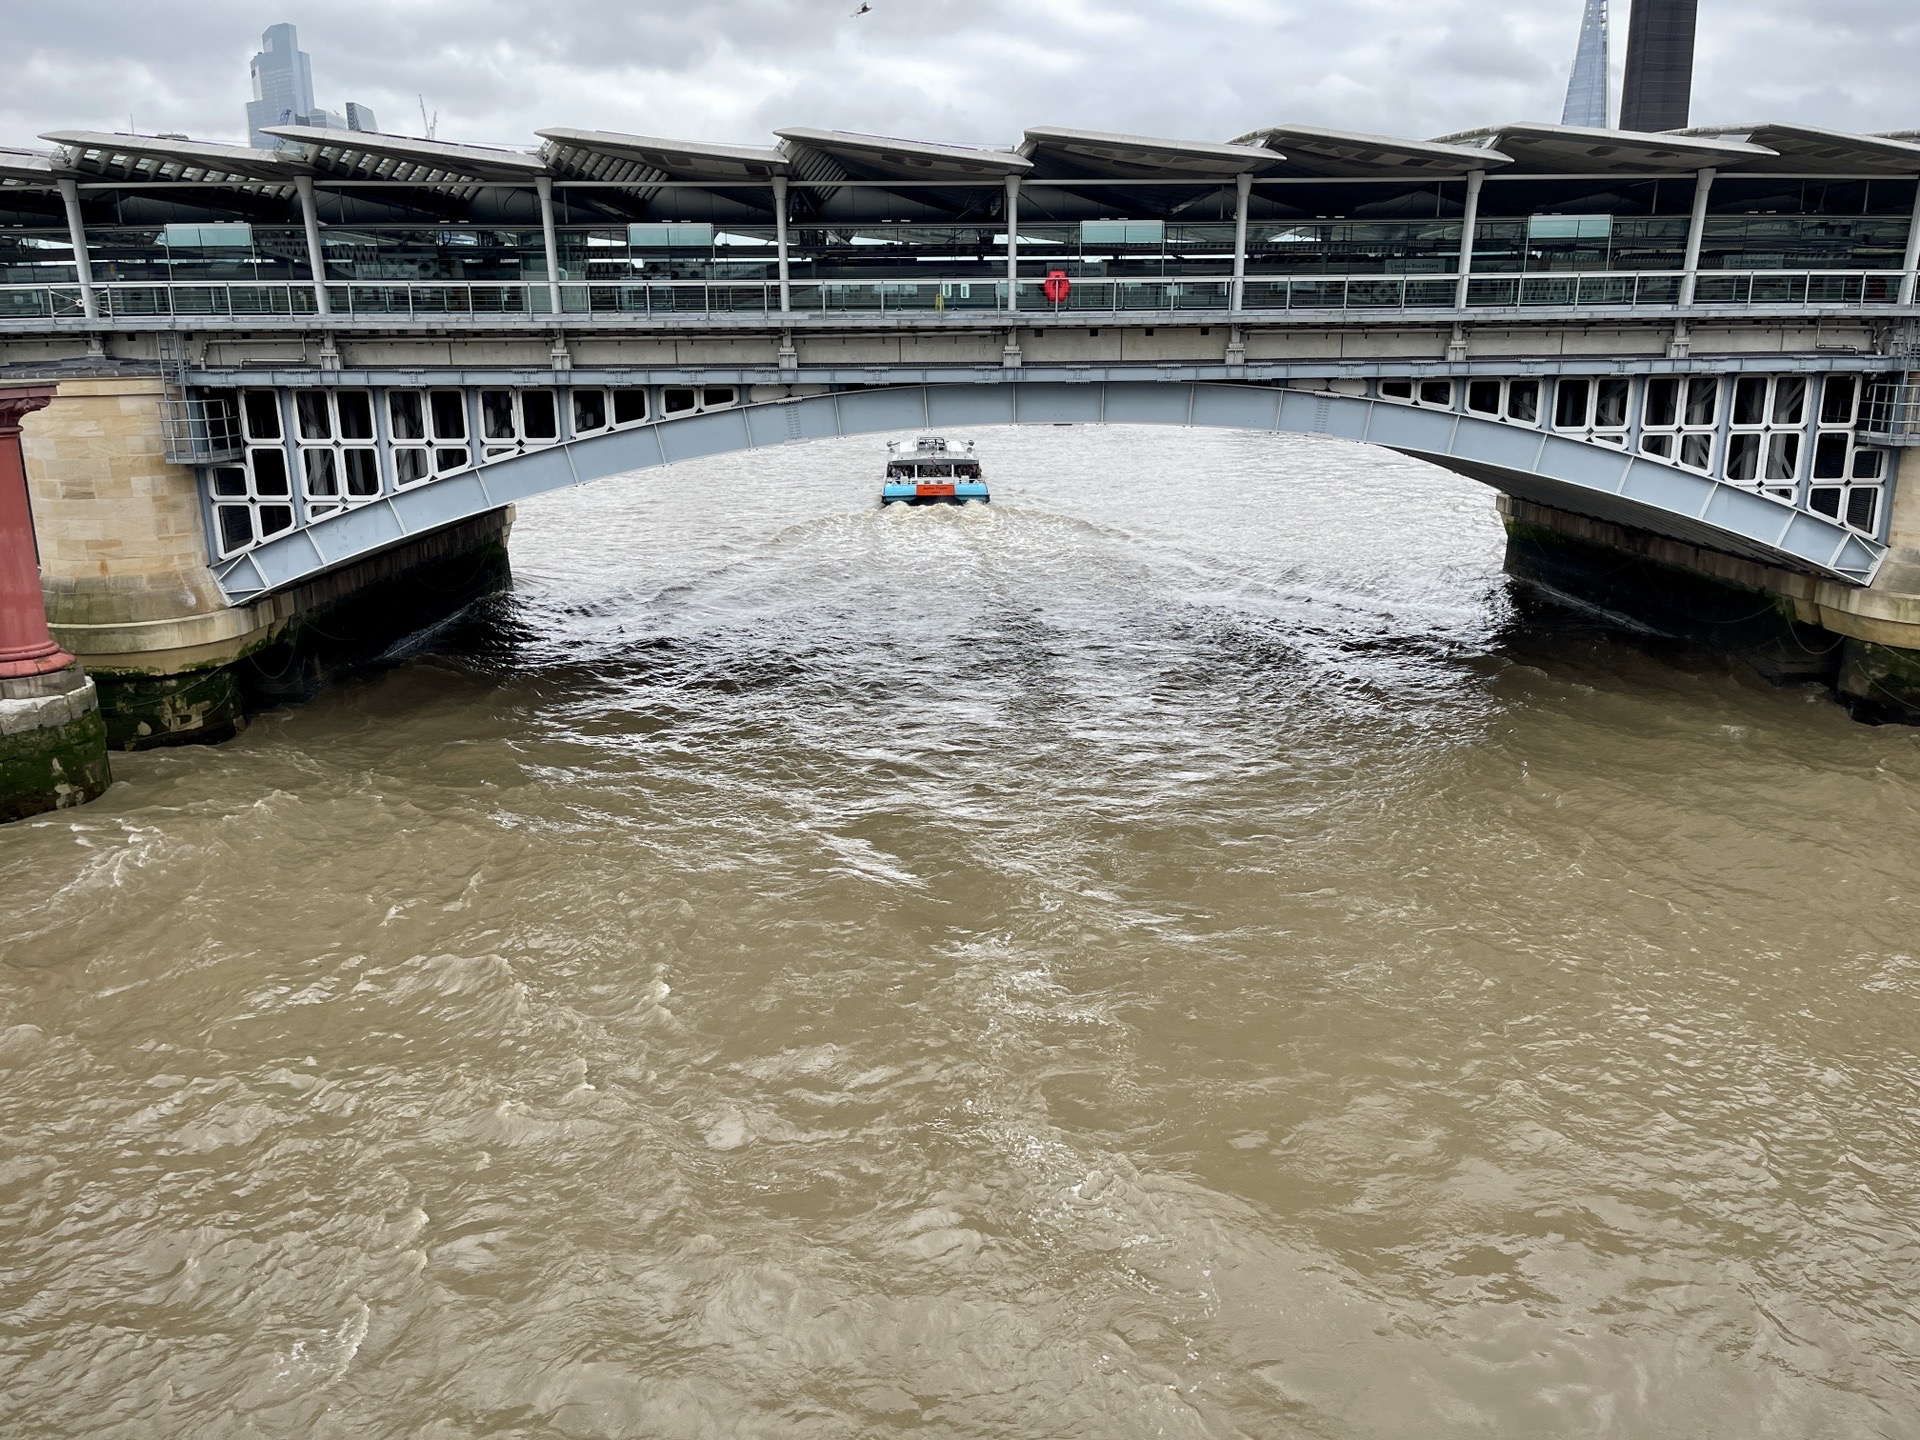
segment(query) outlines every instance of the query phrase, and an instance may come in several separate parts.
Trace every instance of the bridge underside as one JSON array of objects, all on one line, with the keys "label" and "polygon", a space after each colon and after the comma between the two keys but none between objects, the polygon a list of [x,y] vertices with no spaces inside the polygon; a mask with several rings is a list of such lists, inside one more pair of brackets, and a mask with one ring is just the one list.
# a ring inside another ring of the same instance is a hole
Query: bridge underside
[{"label": "bridge underside", "polygon": [[791,398],[676,418],[528,451],[315,521],[219,566],[215,573],[230,603],[242,603],[435,530],[539,494],[592,480],[703,457],[819,439],[912,430],[1015,424],[1109,423],[1178,425],[1315,435],[1374,444],[1445,467],[1510,495],[1788,570],[1863,586],[1872,580],[1885,548],[1832,520],[1653,458],[1504,421],[1319,390],[1182,381],[1024,382],[881,387]]}]

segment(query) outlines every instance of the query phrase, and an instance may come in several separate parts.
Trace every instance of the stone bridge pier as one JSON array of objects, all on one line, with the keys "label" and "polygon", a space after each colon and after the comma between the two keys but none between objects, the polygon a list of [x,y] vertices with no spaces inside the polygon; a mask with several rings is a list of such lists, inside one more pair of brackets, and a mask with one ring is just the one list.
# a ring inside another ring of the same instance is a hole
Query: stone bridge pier
[{"label": "stone bridge pier", "polygon": [[164,385],[159,374],[60,378],[50,401],[25,424],[24,447],[38,531],[41,588],[52,635],[79,659],[96,684],[110,746],[127,751],[232,738],[251,711],[312,695],[330,676],[507,581],[508,510],[478,515],[266,594],[235,603],[214,576],[199,467],[168,461]]}]

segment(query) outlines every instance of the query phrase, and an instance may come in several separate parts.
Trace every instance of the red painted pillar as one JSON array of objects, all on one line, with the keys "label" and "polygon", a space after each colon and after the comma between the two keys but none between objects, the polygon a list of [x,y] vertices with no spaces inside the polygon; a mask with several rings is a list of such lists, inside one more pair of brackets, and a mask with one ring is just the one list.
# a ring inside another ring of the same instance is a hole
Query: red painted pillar
[{"label": "red painted pillar", "polygon": [[22,416],[46,406],[57,392],[53,385],[0,387],[0,680],[24,678],[53,672],[74,665],[74,658],[60,649],[51,637],[45,612],[20,437]]}]

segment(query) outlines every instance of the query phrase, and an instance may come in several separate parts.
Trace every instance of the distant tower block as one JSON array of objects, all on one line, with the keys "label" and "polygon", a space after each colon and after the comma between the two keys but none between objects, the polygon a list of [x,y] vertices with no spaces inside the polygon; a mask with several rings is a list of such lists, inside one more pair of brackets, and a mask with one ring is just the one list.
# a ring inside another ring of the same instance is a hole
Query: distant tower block
[{"label": "distant tower block", "polygon": [[1598,128],[1608,128],[1609,94],[1608,74],[1610,53],[1609,0],[1587,0],[1578,49],[1566,97],[1562,120],[1565,125]]},{"label": "distant tower block", "polygon": [[1698,0],[1633,0],[1620,128],[1627,131],[1658,132],[1685,128],[1690,120]]}]

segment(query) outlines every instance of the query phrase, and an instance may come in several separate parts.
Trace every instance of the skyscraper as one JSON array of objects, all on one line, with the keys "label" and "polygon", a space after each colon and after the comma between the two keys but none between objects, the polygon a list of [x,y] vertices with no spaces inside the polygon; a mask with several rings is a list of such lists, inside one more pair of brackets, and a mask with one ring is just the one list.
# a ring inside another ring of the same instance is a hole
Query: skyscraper
[{"label": "skyscraper", "polygon": [[290,24],[278,24],[263,32],[263,49],[251,61],[253,98],[246,106],[249,143],[256,148],[278,148],[279,140],[264,133],[264,127],[289,124],[372,132],[377,128],[371,108],[348,101],[345,116],[319,106],[314,98],[310,56],[298,48],[296,28]]},{"label": "skyscraper", "polygon": [[299,117],[310,116],[317,108],[314,100],[310,57],[298,48],[296,26],[282,23],[268,28],[262,36],[263,50],[251,59],[252,99],[246,106],[250,145],[261,148],[274,148],[278,142],[262,133],[264,126],[304,122]]},{"label": "skyscraper", "polygon": [[1609,120],[1609,0],[1586,0],[1585,13],[1576,57],[1566,97],[1562,120],[1565,125],[1607,128]]},{"label": "skyscraper", "polygon": [[1656,132],[1679,129],[1689,125],[1698,0],[1633,0],[1620,128],[1629,131]]}]

